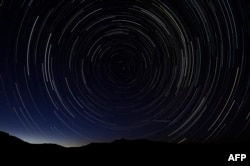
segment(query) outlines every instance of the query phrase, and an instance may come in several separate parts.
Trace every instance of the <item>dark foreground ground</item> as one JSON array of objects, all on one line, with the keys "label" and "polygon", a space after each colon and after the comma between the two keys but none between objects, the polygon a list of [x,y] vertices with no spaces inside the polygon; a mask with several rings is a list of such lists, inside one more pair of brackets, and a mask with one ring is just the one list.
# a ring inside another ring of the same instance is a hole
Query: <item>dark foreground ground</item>
[{"label": "dark foreground ground", "polygon": [[[118,140],[111,143],[95,143],[85,146],[77,148],[66,148],[52,144],[42,144],[36,145],[27,143],[15,137],[10,136],[6,133],[0,132],[0,157],[1,161],[8,160],[8,163],[12,162],[22,164],[22,162],[27,163],[34,163],[31,165],[38,165],[42,163],[48,163],[45,165],[52,165],[52,163],[56,163],[56,165],[97,165],[93,163],[99,163],[99,165],[106,165],[109,163],[113,163],[116,165],[187,165],[193,164],[202,165],[243,165],[250,166],[249,162],[250,160],[250,146],[249,142],[234,143],[204,144],[172,144],[155,142],[143,140],[127,141],[129,140]],[[242,161],[228,161],[230,154],[246,154],[247,158]],[[8,165],[10,164],[3,164]]]}]

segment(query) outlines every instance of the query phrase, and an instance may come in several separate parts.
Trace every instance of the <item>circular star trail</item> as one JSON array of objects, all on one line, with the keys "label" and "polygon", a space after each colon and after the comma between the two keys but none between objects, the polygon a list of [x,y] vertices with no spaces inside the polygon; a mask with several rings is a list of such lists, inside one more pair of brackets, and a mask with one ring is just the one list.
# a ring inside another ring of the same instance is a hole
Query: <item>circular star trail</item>
[{"label": "circular star trail", "polygon": [[1,100],[0,129],[10,132],[30,140],[45,140],[57,142],[65,145],[82,144],[89,142],[114,140],[119,138],[134,139],[146,139],[169,142],[212,142],[245,140],[249,138],[250,107],[249,102],[249,87],[250,83],[249,66],[250,59],[248,55],[250,51],[248,45],[250,41],[249,25],[250,7],[249,1],[208,1],[179,1],[155,0],[145,1],[137,0],[53,1],[8,1],[2,0],[0,4],[1,42],[0,80],[1,84],[0,94]]}]

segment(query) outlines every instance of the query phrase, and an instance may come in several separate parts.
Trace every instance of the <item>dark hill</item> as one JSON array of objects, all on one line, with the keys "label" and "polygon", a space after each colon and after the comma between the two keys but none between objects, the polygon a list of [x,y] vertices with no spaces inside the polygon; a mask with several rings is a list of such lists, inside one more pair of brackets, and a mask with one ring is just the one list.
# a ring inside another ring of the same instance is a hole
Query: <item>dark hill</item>
[{"label": "dark hill", "polygon": [[[19,157],[23,155],[28,159],[32,158],[41,161],[47,160],[65,163],[63,161],[77,162],[75,163],[86,161],[98,162],[111,161],[118,161],[121,163],[126,162],[124,163],[130,162],[132,164],[134,160],[146,163],[150,161],[164,163],[168,165],[168,163],[176,163],[174,165],[185,163],[184,165],[191,163],[210,164],[228,164],[228,158],[231,153],[243,153],[250,157],[249,144],[245,143],[229,144],[230,143],[222,144],[172,144],[156,142],[144,140],[117,140],[111,143],[94,143],[78,148],[66,148],[52,144],[42,144],[36,145],[27,143],[17,138],[2,132],[0,132],[0,151],[1,157],[8,156],[17,156]],[[243,162],[247,164],[248,158]]]},{"label": "dark hill", "polygon": [[6,146],[10,147],[11,145],[12,147],[19,146],[23,146],[29,144],[25,142],[20,139],[17,138],[9,135],[10,134],[5,133],[0,131],[0,145],[1,147]]}]

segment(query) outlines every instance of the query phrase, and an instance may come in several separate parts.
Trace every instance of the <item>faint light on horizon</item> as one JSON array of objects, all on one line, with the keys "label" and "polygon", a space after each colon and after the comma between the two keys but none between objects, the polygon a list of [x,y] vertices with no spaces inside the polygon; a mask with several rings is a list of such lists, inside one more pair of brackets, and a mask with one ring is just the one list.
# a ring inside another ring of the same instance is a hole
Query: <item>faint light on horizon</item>
[{"label": "faint light on horizon", "polygon": [[18,138],[24,141],[25,142],[32,144],[54,144],[59,145],[65,147],[79,147],[84,146],[90,143],[87,142],[79,141],[78,141],[62,138],[47,138],[40,136],[42,137],[37,136],[33,136],[20,134],[10,134],[10,135]]}]

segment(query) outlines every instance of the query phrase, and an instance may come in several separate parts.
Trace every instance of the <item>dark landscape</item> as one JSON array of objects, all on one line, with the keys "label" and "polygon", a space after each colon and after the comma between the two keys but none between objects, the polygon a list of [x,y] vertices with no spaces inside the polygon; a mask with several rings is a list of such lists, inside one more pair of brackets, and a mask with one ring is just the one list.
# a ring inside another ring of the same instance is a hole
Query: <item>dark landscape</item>
[{"label": "dark landscape", "polygon": [[[176,163],[172,165],[180,163],[200,163],[223,164],[230,165],[230,162],[227,161],[230,154],[239,153],[249,154],[249,142],[206,144],[197,143],[181,144],[173,144],[143,140],[126,140],[122,139],[109,143],[92,143],[85,146],[68,148],[53,144],[32,144],[25,142],[20,139],[3,132],[0,132],[0,153],[4,156],[20,157],[21,156],[31,156],[37,159],[42,159],[42,162],[49,161],[55,161],[60,163],[65,161],[78,162],[83,160],[97,162],[116,161],[113,159],[121,159],[125,162],[140,161],[146,162],[149,161],[158,163]],[[231,162],[232,165],[247,164],[249,159],[246,159],[243,163]],[[97,157],[102,156],[101,159]],[[26,158],[22,158],[23,161]],[[94,161],[93,158],[97,158]]]}]

